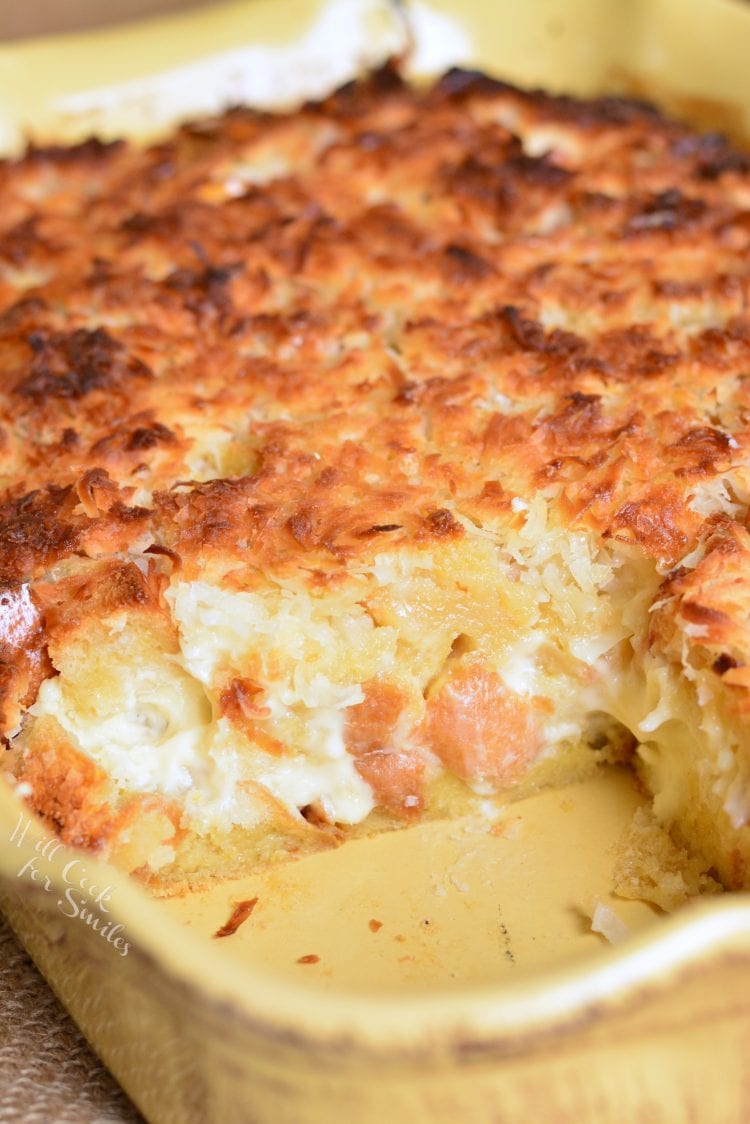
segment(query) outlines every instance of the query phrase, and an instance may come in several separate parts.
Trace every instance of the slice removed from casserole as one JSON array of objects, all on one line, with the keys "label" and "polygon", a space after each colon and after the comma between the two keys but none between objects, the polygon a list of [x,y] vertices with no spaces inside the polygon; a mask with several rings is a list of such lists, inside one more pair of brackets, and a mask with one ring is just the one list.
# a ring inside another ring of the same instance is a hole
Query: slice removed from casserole
[{"label": "slice removed from casserole", "polygon": [[695,885],[747,886],[750,854],[750,606],[748,502],[750,163],[717,136],[700,136],[642,104],[614,99],[583,101],[525,92],[471,73],[453,71],[429,90],[414,90],[388,68],[319,102],[279,116],[242,109],[189,125],[147,150],[90,141],[73,149],[36,149],[2,167],[0,269],[2,396],[0,550],[4,766],[22,796],[68,843],[95,849],[166,892],[375,830],[486,807],[585,776],[605,762],[630,762],[653,798],[652,828],[690,855]]}]

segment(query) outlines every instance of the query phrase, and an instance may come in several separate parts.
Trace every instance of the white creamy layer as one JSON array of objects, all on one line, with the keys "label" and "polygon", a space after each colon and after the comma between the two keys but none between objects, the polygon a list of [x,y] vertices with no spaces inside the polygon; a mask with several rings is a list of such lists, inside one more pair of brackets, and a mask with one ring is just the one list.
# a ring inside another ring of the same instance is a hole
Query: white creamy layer
[{"label": "white creamy layer", "polygon": [[[128,643],[120,644],[107,667],[114,670],[113,680],[84,707],[63,674],[43,683],[30,715],[53,717],[72,739],[124,790],[158,793],[183,801],[190,821],[200,829],[256,824],[263,815],[264,792],[294,816],[307,805],[318,804],[330,820],[351,825],[364,820],[374,807],[374,797],[345,746],[347,711],[364,700],[363,684],[375,679],[410,683],[417,702],[451,654],[454,639],[470,633],[470,624],[425,614],[446,578],[429,554],[406,558],[396,552],[376,558],[371,568],[333,596],[277,585],[240,593],[202,581],[175,582],[165,593],[179,632],[180,652],[134,662]],[[505,572],[513,574],[530,620],[527,628],[500,639],[492,668],[519,698],[547,697],[551,703],[540,756],[547,758],[584,736],[590,712],[610,714],[645,742],[659,745],[679,721],[684,693],[675,673],[615,655],[624,640],[643,635],[653,587],[609,556],[595,555],[582,535],[529,532],[529,521],[540,521],[539,505],[533,505],[517,541],[505,544]],[[218,713],[218,698],[236,679],[257,685],[263,739],[253,744],[251,724],[244,732]],[[492,532],[471,527],[471,551],[462,561],[475,564],[474,583],[503,580]],[[643,757],[660,775],[664,812],[680,800],[681,770],[663,769],[658,762],[678,759],[646,746]],[[131,624],[123,613],[109,623],[113,634],[126,634]],[[421,715],[409,713],[399,725],[399,739]],[[431,774],[442,768],[425,748],[422,752]],[[731,791],[734,819],[741,817],[736,790]],[[499,597],[508,597],[508,586],[491,585]],[[278,742],[279,754],[269,751],[268,737]]]},{"label": "white creamy layer", "polygon": [[204,767],[210,709],[200,692],[187,690],[182,682],[147,666],[131,669],[128,703],[123,707],[121,695],[113,695],[110,706],[98,706],[87,711],[72,704],[65,691],[65,678],[60,676],[44,681],[29,714],[37,717],[48,716],[54,718],[82,749],[107,771],[119,786],[141,792],[156,791],[169,796],[180,796],[189,788]]},{"label": "white creamy layer", "polygon": [[131,708],[87,717],[67,702],[61,676],[45,681],[30,712],[34,717],[53,717],[74,742],[111,776],[117,785],[130,791],[156,793],[184,800],[191,819],[204,826],[240,824],[247,827],[257,821],[261,810],[248,782],[261,785],[291,812],[317,801],[331,819],[345,824],[363,821],[374,806],[371,790],[359,775],[343,741],[343,712],[333,707],[314,708],[305,718],[314,752],[276,758],[261,751],[249,752],[247,743],[225,718],[209,722],[183,699],[162,697],[157,707],[150,700],[150,691],[140,694],[141,681],[135,675]]}]

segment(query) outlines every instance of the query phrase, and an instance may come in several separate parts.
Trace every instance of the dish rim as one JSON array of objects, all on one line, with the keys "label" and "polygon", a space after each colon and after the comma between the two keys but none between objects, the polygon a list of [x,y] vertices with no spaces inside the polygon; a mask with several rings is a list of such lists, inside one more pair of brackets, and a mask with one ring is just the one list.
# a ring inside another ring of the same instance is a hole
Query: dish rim
[{"label": "dish rim", "polygon": [[[228,955],[206,935],[198,934],[162,910],[158,900],[126,876],[87,854],[59,844],[44,866],[54,890],[64,895],[66,881],[62,873],[65,864],[85,854],[86,868],[112,886],[111,919],[122,926],[136,954],[151,960],[162,975],[202,993],[205,1000],[230,1007],[243,1021],[300,1041],[335,1044],[353,1035],[367,1049],[389,1054],[459,1038],[519,1051],[524,1041],[538,1033],[563,1032],[587,1014],[619,1010],[654,987],[664,993],[679,977],[729,956],[750,970],[750,892],[731,892],[709,899],[697,899],[619,944],[601,949],[594,959],[584,955],[498,984],[468,984],[442,991],[439,987],[375,994],[364,989],[320,988],[303,981],[294,981]],[[39,905],[45,890],[17,878],[24,854],[45,839],[58,841],[30,816],[4,779],[0,783],[0,827],[9,839],[21,815],[31,822],[26,850],[5,847],[0,855],[0,878],[20,895],[34,895]]]}]

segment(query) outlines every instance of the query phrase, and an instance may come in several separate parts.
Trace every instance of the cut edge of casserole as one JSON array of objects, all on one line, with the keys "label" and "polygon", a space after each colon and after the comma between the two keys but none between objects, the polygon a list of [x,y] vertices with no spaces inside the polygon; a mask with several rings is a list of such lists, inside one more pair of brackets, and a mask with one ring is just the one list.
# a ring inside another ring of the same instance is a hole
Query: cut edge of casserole
[{"label": "cut edge of casserole", "polygon": [[0,673],[6,773],[34,810],[68,843],[93,849],[167,893],[376,830],[498,804],[588,775],[604,762],[629,762],[652,797],[651,816],[637,820],[618,868],[619,887],[668,907],[694,891],[747,886],[750,849],[748,490],[750,162],[716,136],[701,136],[640,103],[608,98],[585,101],[526,92],[469,72],[453,71],[427,91],[406,86],[390,66],[321,101],[278,116],[241,109],[188,125],[146,150],[92,141],[72,148],[36,149],[1,167],[0,320],[3,410],[0,446]]}]

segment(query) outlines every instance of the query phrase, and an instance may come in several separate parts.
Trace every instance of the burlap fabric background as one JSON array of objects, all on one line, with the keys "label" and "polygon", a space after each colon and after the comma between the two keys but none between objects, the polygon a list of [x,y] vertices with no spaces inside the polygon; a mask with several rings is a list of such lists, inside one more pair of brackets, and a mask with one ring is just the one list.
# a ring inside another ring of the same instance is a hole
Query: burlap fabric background
[{"label": "burlap fabric background", "polygon": [[11,1124],[126,1124],[143,1124],[142,1118],[89,1048],[85,1041],[0,917],[0,1122]]}]

